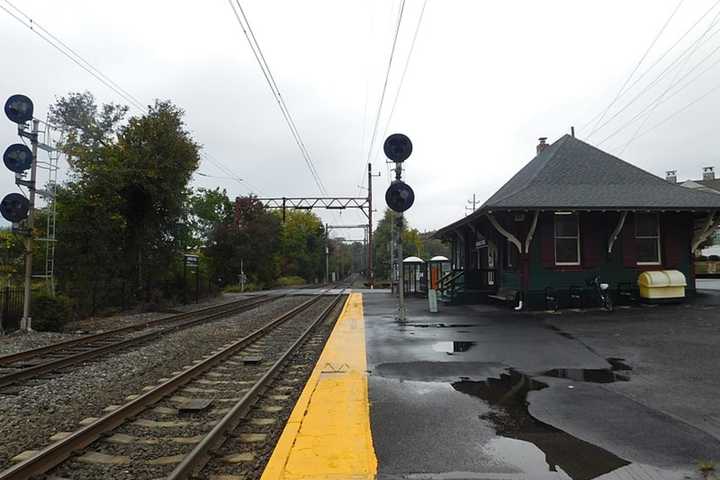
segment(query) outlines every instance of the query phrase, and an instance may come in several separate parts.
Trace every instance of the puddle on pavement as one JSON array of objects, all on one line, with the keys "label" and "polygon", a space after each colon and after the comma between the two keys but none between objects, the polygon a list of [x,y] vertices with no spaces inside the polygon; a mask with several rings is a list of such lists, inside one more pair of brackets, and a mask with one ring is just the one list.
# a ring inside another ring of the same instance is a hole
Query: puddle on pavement
[{"label": "puddle on pavement", "polygon": [[541,374],[543,376],[573,380],[580,382],[599,383],[610,383],[620,381],[630,381],[629,376],[616,372],[621,371],[629,371],[633,369],[625,362],[623,358],[611,357],[606,359],[612,368],[602,369],[554,369],[546,371]]},{"label": "puddle on pavement", "polygon": [[625,363],[625,359],[616,357],[612,357],[605,359],[612,365],[612,370],[617,371],[627,371],[632,370],[632,367]]},{"label": "puddle on pavement", "polygon": [[476,345],[476,342],[468,341],[443,341],[441,342],[437,342],[432,345],[432,349],[437,352],[443,352],[451,355],[455,353],[461,353],[467,351]]},{"label": "puddle on pavement", "polygon": [[586,480],[595,478],[629,464],[629,462],[599,447],[584,441],[557,428],[536,419],[528,412],[527,392],[544,389],[548,385],[513,370],[509,370],[498,378],[489,378],[484,381],[472,381],[462,380],[451,384],[456,391],[479,398],[486,402],[491,408],[489,413],[481,415],[481,419],[488,422],[495,428],[498,438],[491,440],[485,447],[503,461],[525,471],[530,478]]}]

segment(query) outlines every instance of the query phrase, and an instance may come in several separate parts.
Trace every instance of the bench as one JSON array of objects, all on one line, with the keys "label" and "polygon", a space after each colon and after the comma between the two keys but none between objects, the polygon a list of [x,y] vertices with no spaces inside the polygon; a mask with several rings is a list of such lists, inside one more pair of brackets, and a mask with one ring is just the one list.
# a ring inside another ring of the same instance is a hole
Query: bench
[{"label": "bench", "polygon": [[506,288],[500,287],[496,294],[490,294],[486,297],[505,302],[510,302],[515,303],[519,290],[511,288]]}]

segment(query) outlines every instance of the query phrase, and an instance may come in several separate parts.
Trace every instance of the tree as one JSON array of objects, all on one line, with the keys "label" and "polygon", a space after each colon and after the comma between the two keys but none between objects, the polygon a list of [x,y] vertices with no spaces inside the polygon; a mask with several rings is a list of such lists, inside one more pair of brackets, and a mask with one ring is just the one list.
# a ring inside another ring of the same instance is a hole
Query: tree
[{"label": "tree", "polygon": [[87,91],[82,93],[72,92],[66,97],[62,97],[56,100],[55,104],[49,107],[49,122],[63,130],[65,134],[65,140],[62,146],[63,151],[67,154],[76,173],[84,173],[87,169],[91,169],[102,157],[102,148],[112,145],[116,140],[124,119],[128,111],[128,106],[113,104],[106,104],[98,106],[93,95]]},{"label": "tree", "polygon": [[126,125],[120,125],[128,108],[111,104],[98,107],[90,93],[83,93],[61,98],[50,109],[52,122],[69,133],[63,150],[73,157],[70,179],[57,192],[59,284],[69,291],[92,293],[93,310],[96,303],[94,292],[122,289],[123,293],[144,292],[145,299],[149,300],[152,287],[170,282],[177,275],[182,246],[178,240],[178,226],[183,223],[189,192],[187,185],[199,161],[199,149],[182,122],[183,111],[168,101],[157,101],[145,115],[130,118]]},{"label": "tree", "polygon": [[[323,278],[324,272],[325,231],[321,220],[313,212],[291,210],[286,212],[285,222],[282,226],[280,241],[280,251],[281,259],[280,268],[282,276],[299,276],[309,283]],[[278,219],[281,214],[277,213]]]}]

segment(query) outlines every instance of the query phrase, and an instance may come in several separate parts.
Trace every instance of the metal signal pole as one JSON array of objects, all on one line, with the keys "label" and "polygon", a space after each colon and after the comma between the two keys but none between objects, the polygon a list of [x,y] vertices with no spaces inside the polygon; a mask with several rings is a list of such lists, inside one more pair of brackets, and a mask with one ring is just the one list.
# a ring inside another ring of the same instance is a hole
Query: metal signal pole
[{"label": "metal signal pole", "polygon": [[29,208],[27,222],[27,235],[25,241],[25,271],[24,292],[23,315],[20,325],[21,330],[28,331],[32,330],[30,311],[31,297],[32,267],[32,248],[33,240],[34,212],[36,185],[37,159],[39,120],[33,118],[32,123],[32,131],[30,136],[31,144],[32,158],[30,184],[28,185],[29,195]]},{"label": "metal signal pole", "polygon": [[[406,319],[406,312],[404,294],[404,280],[403,247],[402,243],[403,237],[402,233],[404,222],[404,212],[399,212],[396,217],[396,231],[397,235],[396,239],[397,251],[397,259],[399,271],[399,286],[398,290],[399,308],[399,321],[404,322]],[[396,180],[400,181],[402,172],[402,162],[396,162],[395,173]]]},{"label": "metal signal pole", "polygon": [[368,230],[368,278],[369,286],[372,290],[374,287],[373,244],[373,226],[372,215],[373,211],[372,202],[372,178],[376,176],[380,176],[380,173],[373,175],[372,172],[372,167],[371,163],[368,163],[368,221],[369,225]]}]

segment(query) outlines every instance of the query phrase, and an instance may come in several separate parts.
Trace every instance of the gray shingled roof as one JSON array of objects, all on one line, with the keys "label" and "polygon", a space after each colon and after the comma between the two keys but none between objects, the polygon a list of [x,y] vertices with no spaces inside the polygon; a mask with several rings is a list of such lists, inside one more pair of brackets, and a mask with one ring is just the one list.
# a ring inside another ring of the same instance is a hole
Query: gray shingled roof
[{"label": "gray shingled roof", "polygon": [[700,184],[715,191],[720,192],[720,178],[715,178],[717,179],[709,180],[695,180],[695,182]]},{"label": "gray shingled roof", "polygon": [[484,209],[501,208],[588,208],[631,209],[635,208],[672,209],[695,209],[720,208],[720,195],[689,189],[667,181],[628,163],[593,146],[569,135],[565,135],[542,151],[482,205]]},{"label": "gray shingled roof", "polygon": [[547,147],[519,171],[474,213],[439,230],[434,236],[439,237],[446,232],[470,221],[490,210],[537,209],[559,210],[564,209],[597,209],[620,210],[647,209],[672,209],[709,210],[720,209],[720,195],[689,188],[671,183],[569,135],[565,135]]}]

